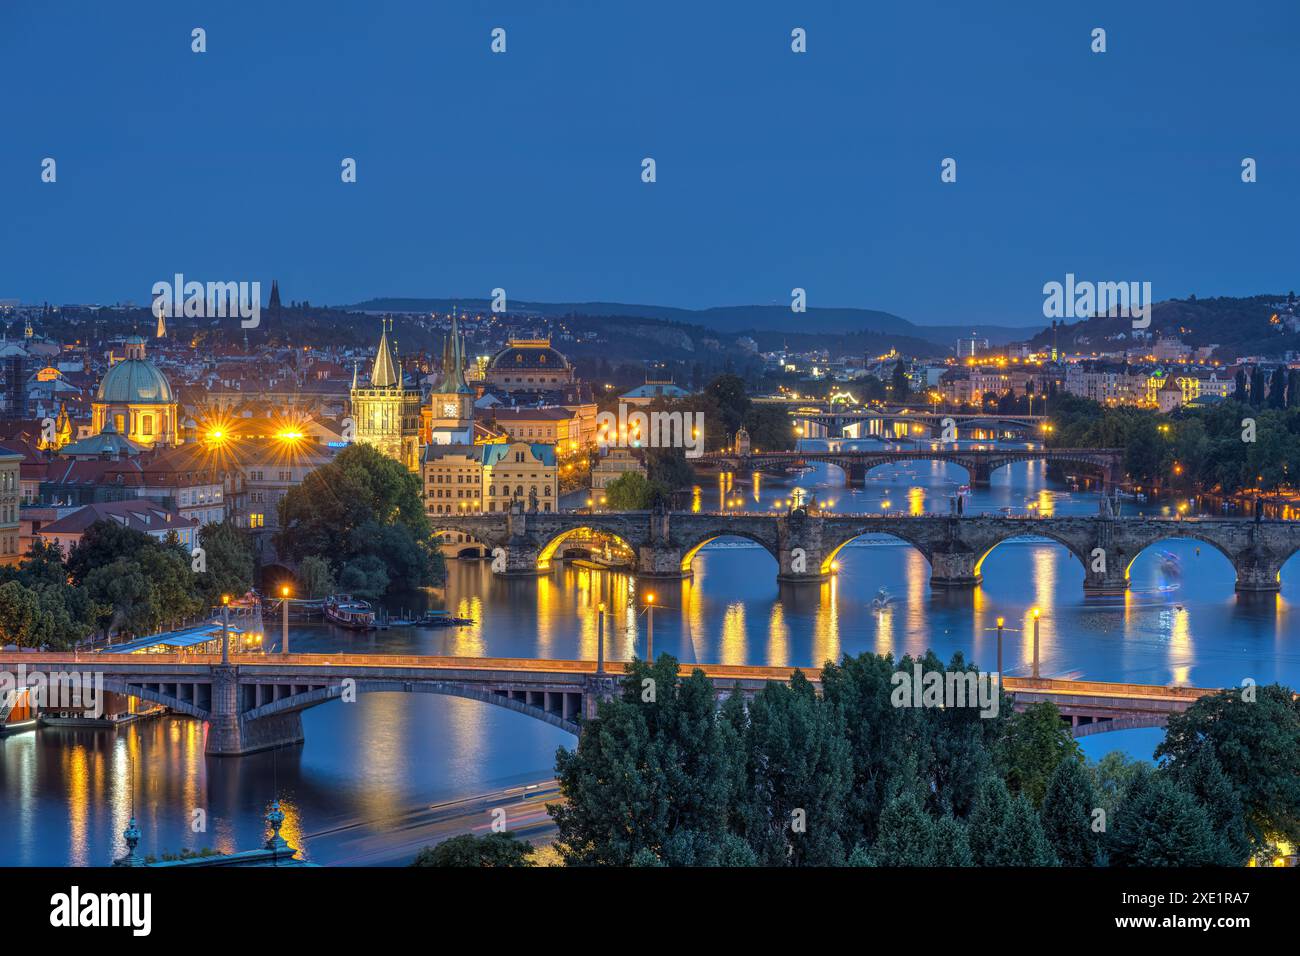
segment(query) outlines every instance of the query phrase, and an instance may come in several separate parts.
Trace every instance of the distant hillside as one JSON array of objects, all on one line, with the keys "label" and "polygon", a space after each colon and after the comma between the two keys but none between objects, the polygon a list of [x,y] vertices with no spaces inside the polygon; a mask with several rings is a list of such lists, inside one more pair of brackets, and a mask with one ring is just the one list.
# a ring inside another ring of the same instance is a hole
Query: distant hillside
[{"label": "distant hillside", "polygon": [[[1149,332],[1152,337],[1173,336],[1195,348],[1217,344],[1216,359],[1230,361],[1241,355],[1278,355],[1289,350],[1300,350],[1300,332],[1289,330],[1285,320],[1292,317],[1283,309],[1279,313],[1278,304],[1287,302],[1288,294],[1271,294],[1248,297],[1233,297],[1173,299],[1156,303],[1152,308]],[[1118,350],[1132,343],[1133,328],[1131,318],[1095,317],[1070,324],[1058,325],[1055,344],[1063,350],[1100,351]],[[1051,347],[1053,336],[1050,328],[1039,333],[1030,340],[1034,346]],[[1277,324],[1270,320],[1276,313],[1279,317]],[[1293,320],[1292,324],[1300,329],[1300,323]]]},{"label": "distant hillside", "polygon": [[[732,306],[695,310],[663,306],[597,302],[573,303],[548,303],[513,300],[509,304],[511,313],[532,313],[544,316],[582,315],[656,319],[699,326],[724,335],[753,334],[757,332],[793,332],[840,335],[875,334],[906,337],[950,348],[960,338],[974,331],[994,344],[1023,340],[1033,329],[1002,326],[923,326],[883,311],[852,308],[811,308],[797,316],[786,306]],[[386,312],[415,312],[446,311],[454,305],[473,310],[485,310],[491,306],[488,299],[455,299],[391,298],[372,299],[349,307],[361,311]]]}]

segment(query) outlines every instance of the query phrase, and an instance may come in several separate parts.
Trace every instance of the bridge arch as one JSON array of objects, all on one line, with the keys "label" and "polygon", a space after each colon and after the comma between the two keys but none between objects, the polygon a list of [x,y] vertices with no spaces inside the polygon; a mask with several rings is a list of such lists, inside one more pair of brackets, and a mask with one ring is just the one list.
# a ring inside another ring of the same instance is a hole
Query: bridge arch
[{"label": "bridge arch", "polygon": [[1124,566],[1124,580],[1129,581],[1132,568],[1139,558],[1160,544],[1172,540],[1189,540],[1209,546],[1223,556],[1235,571],[1237,562],[1234,557],[1224,546],[1207,535],[1197,533],[1194,524],[1189,522],[1186,530],[1171,528],[1159,536],[1146,542],[1128,558]]},{"label": "bridge arch", "polygon": [[758,544],[773,557],[779,568],[780,560],[776,547],[773,542],[756,533],[749,532],[743,529],[725,529],[706,533],[691,544],[683,548],[680,563],[680,570],[687,574],[691,573],[694,559],[701,549],[711,542],[723,538],[733,537],[748,540]]},{"label": "bridge arch", "polygon": [[[582,690],[550,691],[523,689],[503,693],[455,682],[370,679],[357,679],[354,686],[356,693],[424,693],[459,697],[503,707],[563,729],[575,735],[579,734],[582,706]],[[341,698],[343,691],[341,683],[317,688],[267,703],[241,714],[240,719],[249,722],[282,714],[301,711]],[[558,706],[548,709],[547,698],[558,698]]]},{"label": "bridge arch", "polygon": [[186,702],[171,694],[136,684],[105,674],[102,679],[103,689],[125,696],[132,696],[158,704],[180,713],[203,720],[210,720],[210,712],[193,702]]},{"label": "bridge arch", "polygon": [[866,535],[884,535],[904,542],[916,550],[933,566],[933,557],[931,551],[918,540],[898,530],[874,529],[855,530],[841,539],[825,548],[820,570],[823,575],[835,572],[839,554],[848,544]]},{"label": "bridge arch", "polygon": [[536,568],[540,571],[550,571],[553,558],[563,543],[573,537],[583,533],[596,533],[605,534],[616,539],[636,555],[637,547],[630,538],[625,529],[606,526],[599,522],[593,522],[564,530],[550,539],[539,549]]},{"label": "bridge arch", "polygon": [[980,577],[982,565],[987,558],[1002,545],[1010,541],[1031,538],[1045,538],[1063,547],[1073,556],[1079,560],[1083,568],[1087,568],[1088,555],[1081,551],[1077,544],[1064,537],[1056,535],[1048,531],[1036,527],[1018,530],[1001,537],[983,549],[974,565],[974,574]]}]

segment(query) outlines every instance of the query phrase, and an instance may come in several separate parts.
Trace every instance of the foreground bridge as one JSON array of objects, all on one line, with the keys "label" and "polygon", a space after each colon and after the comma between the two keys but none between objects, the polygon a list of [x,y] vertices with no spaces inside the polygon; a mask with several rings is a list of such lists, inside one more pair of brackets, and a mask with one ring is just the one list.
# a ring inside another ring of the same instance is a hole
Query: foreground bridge
[{"label": "foreground bridge", "polygon": [[705,544],[722,536],[738,536],[758,543],[778,561],[778,581],[792,583],[823,582],[835,571],[837,554],[852,540],[866,534],[889,535],[913,545],[931,564],[931,587],[969,588],[979,584],[981,562],[1004,541],[1033,535],[1050,539],[1066,547],[1083,564],[1086,595],[1121,595],[1127,590],[1130,566],[1142,551],[1170,538],[1193,539],[1219,551],[1234,565],[1238,592],[1267,592],[1279,590],[1281,566],[1300,548],[1300,523],[1227,518],[1008,517],[988,515],[959,517],[943,515],[900,516],[824,514],[798,509],[788,514],[708,513],[652,511],[598,514],[528,512],[518,508],[510,512],[479,515],[430,515],[435,531],[460,531],[483,543],[493,555],[493,571],[502,575],[523,576],[549,572],[557,552],[569,536],[588,529],[621,538],[635,554],[639,576],[673,579],[689,577],[693,558]]},{"label": "foreground bridge", "polygon": [[[240,755],[303,741],[302,711],[336,699],[351,700],[364,692],[401,692],[452,695],[499,705],[576,734],[583,719],[595,715],[597,702],[616,693],[616,661],[602,671],[594,661],[329,654],[237,655],[224,664],[219,656],[170,654],[89,655],[0,652],[0,668],[16,674],[20,664],[28,674],[78,673],[102,680],[103,689],[153,702],[206,723],[206,752],[215,755]],[[1001,682],[1018,710],[1040,701],[1053,701],[1078,735],[1113,729],[1159,726],[1213,690],[1185,687],[1008,677]],[[789,681],[796,668],[686,663],[684,673],[699,667],[712,682],[719,699],[735,693],[754,695],[769,681]],[[800,669],[820,689],[820,668]]]},{"label": "foreground bridge", "polygon": [[848,487],[864,487],[868,471],[881,465],[925,460],[946,462],[960,466],[967,471],[972,485],[989,485],[993,471],[1012,463],[1041,460],[1053,464],[1063,464],[1085,469],[1100,476],[1103,491],[1123,480],[1122,464],[1125,452],[1121,449],[1055,448],[1020,449],[960,449],[947,445],[927,445],[910,448],[888,448],[866,451],[839,450],[766,452],[741,456],[727,453],[704,455],[691,461],[696,466],[714,466],[726,471],[741,473],[794,466],[814,461],[831,464],[843,469]]}]

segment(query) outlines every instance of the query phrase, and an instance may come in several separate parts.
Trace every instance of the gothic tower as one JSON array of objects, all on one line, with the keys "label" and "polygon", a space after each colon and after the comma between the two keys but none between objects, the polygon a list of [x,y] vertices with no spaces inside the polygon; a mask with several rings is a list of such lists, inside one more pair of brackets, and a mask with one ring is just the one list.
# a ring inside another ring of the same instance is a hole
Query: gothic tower
[{"label": "gothic tower", "polygon": [[441,376],[433,388],[431,397],[432,405],[431,440],[433,444],[473,444],[474,403],[475,394],[464,378],[464,345],[459,333],[456,309],[453,310],[450,334],[444,343]]},{"label": "gothic tower", "polygon": [[382,322],[380,339],[368,384],[359,386],[355,373],[351,401],[355,441],[375,446],[381,453],[402,463],[409,471],[416,472],[419,467],[419,432],[420,398],[418,389],[407,388],[403,381],[400,362],[387,336],[392,327],[389,319]]}]

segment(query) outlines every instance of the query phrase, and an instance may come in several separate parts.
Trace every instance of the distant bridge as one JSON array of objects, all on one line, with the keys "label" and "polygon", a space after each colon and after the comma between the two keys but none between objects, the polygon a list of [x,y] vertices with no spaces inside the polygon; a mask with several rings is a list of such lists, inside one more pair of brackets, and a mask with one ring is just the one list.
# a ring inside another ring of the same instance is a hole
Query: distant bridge
[{"label": "distant bridge", "polygon": [[[106,690],[147,700],[206,723],[205,751],[210,754],[236,756],[303,741],[302,710],[365,692],[430,693],[463,697],[502,706],[578,735],[582,719],[595,716],[597,701],[614,695],[621,663],[611,662],[609,670],[599,672],[594,661],[371,655],[290,654],[286,655],[235,655],[224,665],[219,656],[170,654],[89,655],[0,652],[0,668],[14,672],[21,664],[29,675],[78,672],[101,679]],[[1179,713],[1214,690],[1137,684],[1007,677],[1002,682],[1018,710],[1041,700],[1055,703],[1077,735],[1138,726],[1163,726],[1170,714]],[[681,666],[685,674],[698,667],[711,680],[720,699],[737,692],[752,696],[770,681],[789,681],[796,668],[708,664]],[[820,689],[821,668],[799,669]]]},{"label": "distant bridge", "polygon": [[1039,431],[1048,420],[1048,416],[1016,413],[926,411],[910,408],[842,408],[826,404],[810,406],[806,404],[791,409],[789,414],[794,423],[803,425],[806,433],[809,425],[817,425],[825,429],[829,437],[845,437],[845,429],[857,427],[861,436],[874,435],[883,437],[914,436],[918,434],[938,435],[949,421],[961,432],[969,433],[976,430],[993,430],[1022,433]]},{"label": "distant bridge", "polygon": [[778,563],[777,580],[794,584],[825,581],[835,571],[837,555],[848,543],[866,534],[889,535],[911,544],[925,556],[931,567],[930,587],[969,588],[979,583],[981,562],[1002,542],[1029,536],[1045,537],[1062,545],[1083,564],[1085,595],[1124,594],[1131,565],[1140,553],[1166,539],[1191,539],[1216,549],[1234,565],[1237,591],[1266,592],[1279,590],[1281,566],[1300,548],[1300,522],[1266,521],[1233,518],[1053,517],[1025,518],[994,516],[828,514],[797,509],[787,514],[666,512],[576,513],[527,512],[518,507],[510,512],[475,515],[430,515],[434,529],[460,531],[483,544],[493,557],[493,571],[510,577],[547,573],[566,538],[588,529],[620,538],[636,556],[638,576],[677,579],[690,576],[693,558],[704,545],[722,536],[737,536],[761,544]]},{"label": "distant bridge", "polygon": [[959,449],[946,444],[903,448],[887,448],[876,450],[783,451],[745,454],[713,453],[692,460],[692,464],[718,467],[724,470],[742,473],[778,467],[788,467],[812,461],[828,463],[843,469],[849,487],[865,486],[867,472],[880,465],[923,460],[940,461],[958,465],[967,471],[972,485],[989,485],[992,471],[1013,463],[1040,460],[1055,464],[1067,464],[1094,472],[1101,479],[1103,490],[1122,480],[1123,449],[1068,448],[1004,449]]}]

